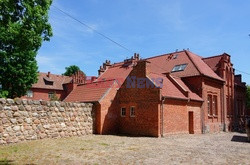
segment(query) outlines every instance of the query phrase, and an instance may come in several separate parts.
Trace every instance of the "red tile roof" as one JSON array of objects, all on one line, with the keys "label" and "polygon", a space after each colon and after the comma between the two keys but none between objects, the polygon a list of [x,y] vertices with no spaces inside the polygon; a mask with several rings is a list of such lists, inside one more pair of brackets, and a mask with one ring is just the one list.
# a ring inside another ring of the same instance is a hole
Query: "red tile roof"
[{"label": "red tile roof", "polygon": [[[38,78],[38,82],[32,85],[32,88],[36,88],[49,89],[59,90],[63,90],[63,84],[70,83],[72,80],[72,78],[68,76],[65,76],[53,74],[50,73],[48,78],[48,73],[44,73],[40,72],[37,74],[39,74]],[[49,83],[46,83],[47,82]]]},{"label": "red tile roof", "polygon": [[186,52],[192,60],[197,68],[201,74],[206,76],[209,77],[222,81],[225,81],[215,73],[202,59],[203,58],[189,51],[186,51]]},{"label": "red tile roof", "polygon": [[160,78],[163,80],[161,90],[162,96],[173,98],[185,99],[189,99],[197,101],[203,101],[203,99],[201,98],[196,94],[189,89],[180,78],[171,76],[172,75],[167,76],[162,74],[149,73],[151,74],[147,76],[151,79],[155,79]]},{"label": "red tile roof", "polygon": [[119,64],[114,64],[110,67],[102,74],[98,77],[97,81],[101,81],[105,80],[116,79],[119,85],[122,85],[125,80],[129,74],[132,70],[133,68],[132,64],[126,67],[122,65],[125,63],[117,63]]},{"label": "red tile roof", "polygon": [[71,102],[95,102],[100,100],[104,95],[113,85],[115,81],[116,80],[108,80],[106,81],[100,81],[87,84],[79,85],[64,99],[64,101]]},{"label": "red tile roof", "polygon": [[[184,51],[176,52],[162,55],[149,58],[145,59],[152,63],[151,64],[151,71],[155,73],[161,73],[172,72],[172,76],[173,75],[179,77],[187,77],[191,76],[204,75],[218,80],[223,81],[206,63],[201,59],[203,58],[191,52],[186,50]],[[187,64],[186,68],[182,71],[174,72],[173,73],[172,70],[176,65],[180,65],[183,64]]]},{"label": "red tile roof", "polygon": [[218,55],[220,56],[215,56],[201,59],[214,71],[216,71],[217,70],[219,66],[218,65],[220,61],[223,56],[224,55]]}]

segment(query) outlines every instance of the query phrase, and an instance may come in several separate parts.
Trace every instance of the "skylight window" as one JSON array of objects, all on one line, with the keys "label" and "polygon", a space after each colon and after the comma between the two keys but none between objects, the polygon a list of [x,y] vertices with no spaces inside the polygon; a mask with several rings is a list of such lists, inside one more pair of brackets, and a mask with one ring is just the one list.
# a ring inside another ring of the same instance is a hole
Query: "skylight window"
[{"label": "skylight window", "polygon": [[175,65],[173,69],[172,68],[172,72],[175,72],[182,71],[186,68],[187,64],[182,64],[180,65]]}]

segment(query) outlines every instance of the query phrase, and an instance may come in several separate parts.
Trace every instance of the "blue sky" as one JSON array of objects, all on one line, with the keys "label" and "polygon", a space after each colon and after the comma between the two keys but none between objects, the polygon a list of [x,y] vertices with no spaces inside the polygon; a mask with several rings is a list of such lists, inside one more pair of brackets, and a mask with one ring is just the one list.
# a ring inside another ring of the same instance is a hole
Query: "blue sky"
[{"label": "blue sky", "polygon": [[[72,65],[78,65],[88,76],[96,75],[100,65],[107,59],[116,62],[123,61],[125,58],[133,56],[133,52],[139,53],[142,58],[150,57],[156,55],[173,52],[177,49],[181,50],[189,48],[193,52],[204,57],[221,54],[225,52],[231,55],[231,59],[235,69],[250,73],[250,14],[249,9],[250,5],[250,1],[240,0],[236,1],[232,0],[213,0],[207,1],[191,0],[106,0],[54,0],[53,4],[74,17],[90,26],[131,50],[132,52],[123,49],[72,19],[63,14],[52,6],[50,12],[50,17],[49,21],[53,29],[53,36],[50,42],[44,42],[38,53],[37,58],[40,72],[46,72],[50,71],[57,74],[62,74],[67,66]],[[242,73],[244,81],[250,84],[250,75]],[[241,73],[236,70],[236,74]]]}]

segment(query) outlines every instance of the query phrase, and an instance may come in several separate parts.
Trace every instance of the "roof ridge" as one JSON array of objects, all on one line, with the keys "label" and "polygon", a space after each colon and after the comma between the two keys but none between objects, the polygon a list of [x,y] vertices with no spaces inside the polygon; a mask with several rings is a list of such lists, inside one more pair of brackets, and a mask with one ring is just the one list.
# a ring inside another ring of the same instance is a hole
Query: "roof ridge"
[{"label": "roof ridge", "polygon": [[212,56],[206,57],[201,58],[203,59],[207,59],[219,57],[225,55],[223,54],[219,55]]},{"label": "roof ridge", "polygon": [[101,83],[109,81],[113,81],[117,79],[107,79],[109,80],[104,80],[96,81],[88,83],[76,85],[78,86],[89,85],[90,84]]},{"label": "roof ridge", "polygon": [[144,60],[156,58],[163,56],[167,56],[175,53],[180,53],[186,51],[184,50],[180,50],[182,51],[178,51],[165,54],[158,55],[146,58]]},{"label": "roof ridge", "polygon": [[172,82],[176,85],[177,85],[177,87],[188,99],[189,97],[189,91],[187,90],[181,85],[169,74],[167,74],[167,76],[170,80]]},{"label": "roof ridge", "polygon": [[199,56],[191,52],[192,54],[200,58],[200,59],[204,64],[205,65],[209,68],[210,68],[213,73],[217,76],[217,78],[210,75],[208,75],[204,74],[194,61],[193,57],[190,56],[189,51],[186,51],[188,56],[189,56],[191,60],[197,69],[200,73],[202,75],[215,79],[221,81],[225,81],[219,77],[212,69],[207,63],[203,61],[203,59]]},{"label": "roof ridge", "polygon": [[202,73],[195,62],[194,63],[194,59],[190,56],[189,51],[184,50],[186,51],[185,52],[190,60],[193,64],[200,74],[202,74]]}]

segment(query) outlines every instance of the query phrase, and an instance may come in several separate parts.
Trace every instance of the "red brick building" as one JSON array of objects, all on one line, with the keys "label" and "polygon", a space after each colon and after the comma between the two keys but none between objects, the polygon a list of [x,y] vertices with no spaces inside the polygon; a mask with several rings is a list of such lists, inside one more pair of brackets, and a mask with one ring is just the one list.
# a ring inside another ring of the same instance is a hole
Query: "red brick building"
[{"label": "red brick building", "polygon": [[59,100],[63,100],[78,84],[82,84],[87,82],[91,82],[91,79],[87,79],[84,74],[84,73],[80,71],[75,74],[71,76],[67,76],[52,74],[50,72],[46,73],[39,72],[38,75],[38,79],[37,83],[33,84],[31,89],[27,91],[27,94],[23,98],[38,100],[50,100],[51,98],[56,96]]},{"label": "red brick building", "polygon": [[239,75],[235,76],[233,67],[228,54],[224,54],[207,58],[203,58],[189,51],[181,51],[157,56],[141,60],[136,53],[131,59],[127,59],[122,62],[113,64],[107,61],[100,67],[98,79],[94,82],[76,86],[70,94],[66,97],[65,101],[90,102],[94,103],[96,113],[95,114],[96,133],[101,134],[121,133],[126,134],[153,136],[162,136],[175,133],[204,133],[224,131],[236,129],[241,127],[241,121],[244,117],[245,113],[245,98],[246,88]]}]

